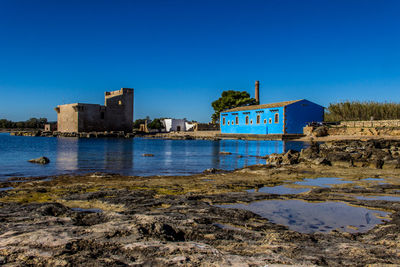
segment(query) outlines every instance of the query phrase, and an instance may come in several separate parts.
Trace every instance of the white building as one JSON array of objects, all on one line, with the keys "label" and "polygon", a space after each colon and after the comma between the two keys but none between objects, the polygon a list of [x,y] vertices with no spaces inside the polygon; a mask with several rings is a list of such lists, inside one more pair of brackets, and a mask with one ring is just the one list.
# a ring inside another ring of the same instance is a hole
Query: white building
[{"label": "white building", "polygon": [[194,124],[190,122],[186,121],[186,119],[172,119],[168,118],[170,119],[162,119],[161,121],[164,126],[166,132],[177,131],[175,132],[187,131],[193,128],[194,126]]}]

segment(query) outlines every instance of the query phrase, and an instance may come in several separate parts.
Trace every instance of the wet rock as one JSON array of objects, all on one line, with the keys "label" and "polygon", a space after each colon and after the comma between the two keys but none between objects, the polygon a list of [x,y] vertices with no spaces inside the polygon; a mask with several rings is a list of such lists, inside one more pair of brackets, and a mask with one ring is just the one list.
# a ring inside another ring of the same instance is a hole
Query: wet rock
[{"label": "wet rock", "polygon": [[35,159],[28,160],[28,162],[40,164],[46,164],[50,163],[50,160],[46,157],[43,156]]},{"label": "wet rock", "polygon": [[144,157],[154,157],[154,154],[146,153],[141,155]]}]

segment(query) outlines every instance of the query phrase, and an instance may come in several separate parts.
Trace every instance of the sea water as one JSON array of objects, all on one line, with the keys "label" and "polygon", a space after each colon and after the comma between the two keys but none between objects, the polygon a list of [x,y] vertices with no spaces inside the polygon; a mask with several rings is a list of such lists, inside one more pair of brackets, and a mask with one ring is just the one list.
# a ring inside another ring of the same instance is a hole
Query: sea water
[{"label": "sea water", "polygon": [[[227,140],[214,141],[206,140],[173,140],[134,138],[130,139],[118,138],[84,138],[11,136],[7,133],[0,133],[0,181],[11,177],[32,176],[44,176],[71,173],[104,172],[117,173],[125,175],[147,176],[154,175],[187,175],[199,173],[209,168],[231,170],[254,164],[264,164],[266,160],[256,157],[276,153],[281,153],[291,149],[299,150],[308,145],[302,142]],[[35,158],[45,156],[50,159],[50,163],[46,165],[40,165],[26,162],[30,159]],[[142,154],[154,154],[154,157],[143,157]],[[230,155],[223,155],[219,152],[230,152]]]}]

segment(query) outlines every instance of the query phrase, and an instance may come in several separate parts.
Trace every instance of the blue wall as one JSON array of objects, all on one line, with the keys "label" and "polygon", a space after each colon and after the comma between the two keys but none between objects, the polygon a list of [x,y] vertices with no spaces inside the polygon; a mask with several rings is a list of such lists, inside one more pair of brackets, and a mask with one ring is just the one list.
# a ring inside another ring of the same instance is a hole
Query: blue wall
[{"label": "blue wall", "polygon": [[[227,133],[250,134],[283,134],[283,107],[279,107],[277,108],[273,108],[250,110],[241,111],[233,112],[227,112],[221,113],[220,119],[221,133]],[[279,114],[279,119],[278,123],[275,123],[274,118],[275,114]],[[246,125],[245,120],[246,116],[249,116],[249,124]],[[261,123],[257,124],[257,115],[260,115],[260,122]],[[236,125],[235,120],[237,116],[239,120],[239,125]],[[225,117],[225,125],[222,123]],[[234,123],[232,126],[232,122]]]},{"label": "blue wall", "polygon": [[303,129],[307,124],[309,122],[322,122],[324,118],[324,108],[321,106],[311,102],[307,100],[303,100],[292,104],[285,107],[286,125],[286,133],[291,134],[303,133]]},{"label": "blue wall", "polygon": [[[283,107],[259,109],[230,112],[221,112],[220,119],[221,133],[250,134],[284,134],[284,126],[287,134],[303,134],[303,127],[306,126],[307,122],[318,121],[323,121],[324,108],[321,106],[306,100],[302,100]],[[279,117],[278,123],[275,123],[274,117],[277,113]],[[249,124],[244,123],[247,115],[249,118]],[[257,115],[260,115],[260,123],[257,125]],[[236,117],[238,117],[239,123],[236,125]],[[223,123],[225,117],[225,124]]]}]

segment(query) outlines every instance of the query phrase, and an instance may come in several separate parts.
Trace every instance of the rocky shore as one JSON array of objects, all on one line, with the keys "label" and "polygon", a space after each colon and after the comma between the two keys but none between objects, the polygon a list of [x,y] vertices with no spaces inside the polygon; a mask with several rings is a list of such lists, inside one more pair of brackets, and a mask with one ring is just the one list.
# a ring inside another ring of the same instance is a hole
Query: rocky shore
[{"label": "rocky shore", "polygon": [[[266,157],[267,164],[252,166],[230,172],[209,169],[207,173],[190,176],[179,176],[129,177],[116,174],[94,173],[85,175],[27,178],[11,178],[0,185],[0,265],[7,266],[167,266],[261,266],[276,264],[315,266],[364,266],[370,264],[400,264],[400,201],[391,201],[400,195],[399,141],[376,140],[367,142],[357,141],[332,142],[321,144],[315,143],[300,152],[292,151],[280,155],[276,154]],[[291,224],[275,223],[269,219],[249,210],[223,207],[223,204],[252,203],[256,201],[297,201],[308,204],[337,203],[350,207],[388,213],[380,223],[365,231],[359,231],[353,224],[347,229],[330,229],[326,232],[318,231],[304,232],[292,230]],[[342,182],[327,186],[314,183],[300,185],[306,180],[316,181],[322,177],[338,177]],[[262,189],[282,187],[295,189],[302,188],[307,190],[301,193],[268,193]],[[229,158],[236,155],[222,155]]]}]

